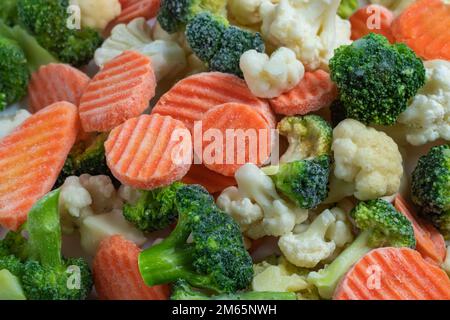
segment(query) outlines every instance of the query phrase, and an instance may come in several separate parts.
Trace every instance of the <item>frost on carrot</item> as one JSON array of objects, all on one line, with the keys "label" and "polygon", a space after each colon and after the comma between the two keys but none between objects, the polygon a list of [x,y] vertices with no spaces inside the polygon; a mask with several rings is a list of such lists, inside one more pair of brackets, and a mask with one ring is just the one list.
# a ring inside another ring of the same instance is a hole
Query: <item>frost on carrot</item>
[{"label": "frost on carrot", "polygon": [[50,191],[54,184],[75,141],[79,127],[77,110],[76,106],[67,102],[58,102],[38,112],[29,118],[10,134],[0,141],[0,224],[8,229],[17,230],[26,220],[28,212],[36,201]]}]

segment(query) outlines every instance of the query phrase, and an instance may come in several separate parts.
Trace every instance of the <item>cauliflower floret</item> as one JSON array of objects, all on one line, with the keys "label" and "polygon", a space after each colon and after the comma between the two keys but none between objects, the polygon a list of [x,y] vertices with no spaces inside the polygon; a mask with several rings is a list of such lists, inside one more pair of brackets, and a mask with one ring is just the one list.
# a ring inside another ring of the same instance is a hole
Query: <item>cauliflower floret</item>
[{"label": "cauliflower floret", "polygon": [[260,53],[255,50],[250,50],[244,53],[240,59],[240,67],[243,72],[247,84],[254,95],[263,98],[274,98],[294,88],[300,82],[304,75],[305,70],[301,62],[297,60],[294,52],[287,48],[282,47],[273,53],[271,57],[263,53]]},{"label": "cauliflower floret", "polygon": [[6,116],[0,116],[0,139],[10,134],[14,129],[22,124],[27,118],[31,116],[31,115],[28,111],[21,109],[22,110],[18,110],[15,114]]},{"label": "cauliflower floret", "polygon": [[398,15],[411,4],[415,2],[417,0],[370,0],[371,3],[375,4],[379,4],[384,6],[388,8],[392,11],[393,11],[395,15]]},{"label": "cauliflower floret", "polygon": [[355,191],[354,196],[360,200],[369,200],[391,195],[398,191],[403,173],[402,158],[397,145],[389,136],[352,119],[346,119],[339,124],[334,130],[332,149],[334,153],[335,162],[334,175],[345,182],[354,184]]},{"label": "cauliflower floret", "polygon": [[289,203],[281,198],[276,191],[272,180],[267,176],[254,164],[246,164],[239,169],[236,173],[236,178],[239,188],[231,187],[224,190],[217,200],[217,205],[223,210],[232,216],[238,223],[246,236],[252,239],[258,239],[266,235],[277,236],[283,235],[292,231],[296,224],[302,223],[307,219],[308,211],[297,207]]},{"label": "cauliflower floret", "polygon": [[244,25],[244,26],[257,24],[261,22],[262,18],[260,14],[260,7],[263,2],[274,2],[276,1],[264,0],[228,0],[228,8],[229,12],[239,24]]},{"label": "cauliflower floret", "polygon": [[336,222],[336,218],[330,210],[325,210],[310,224],[306,231],[298,234],[289,233],[280,237],[278,244],[279,244],[280,249],[288,261],[299,267],[312,268],[316,266],[321,261],[332,255],[336,248],[336,245],[334,241],[326,241],[325,236],[330,226]]},{"label": "cauliflower floret", "polygon": [[329,210],[334,216],[336,220],[333,224],[331,224],[326,233],[325,237],[330,241],[334,242],[337,248],[343,248],[347,244],[352,242],[354,238],[352,231],[352,225],[349,220],[348,216],[344,210],[338,207],[335,207]]},{"label": "cauliflower floret", "polygon": [[447,249],[446,259],[441,267],[445,270],[448,275],[450,276],[450,244],[449,246],[448,244]]},{"label": "cauliflower floret", "polygon": [[314,70],[321,67],[326,69],[328,65],[329,60],[333,55],[336,48],[342,45],[350,43],[351,27],[349,21],[344,20],[337,16],[337,10],[341,0],[281,0],[278,5],[270,2],[263,2],[260,8],[260,13],[263,23],[262,22],[261,32],[263,36],[268,42],[277,47],[284,46],[293,50],[298,58],[305,66],[307,70]]},{"label": "cauliflower floret", "polygon": [[425,85],[412,100],[410,105],[400,116],[398,121],[408,127],[406,138],[409,143],[416,146],[421,145],[441,139],[450,140],[450,62],[442,60],[434,60],[425,62],[427,80]]},{"label": "cauliflower floret", "polygon": [[120,15],[122,9],[119,0],[71,0],[69,4],[78,6],[80,8],[81,20],[81,25],[84,27],[90,27],[101,31],[113,20]]},{"label": "cauliflower floret", "polygon": [[94,59],[96,64],[101,67],[107,62],[111,60],[127,50],[134,50],[150,57],[152,61],[152,65],[157,79],[159,81],[168,76],[175,75],[186,67],[186,59],[184,50],[175,41],[165,40],[153,40],[151,36],[151,30],[144,18],[136,18],[128,24],[120,24],[113,28],[110,36],[95,53]]}]

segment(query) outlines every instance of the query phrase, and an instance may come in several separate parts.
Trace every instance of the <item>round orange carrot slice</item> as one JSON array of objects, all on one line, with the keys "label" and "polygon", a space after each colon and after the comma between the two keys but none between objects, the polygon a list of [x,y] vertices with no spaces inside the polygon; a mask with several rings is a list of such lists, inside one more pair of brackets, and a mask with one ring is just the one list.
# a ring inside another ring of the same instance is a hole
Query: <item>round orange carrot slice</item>
[{"label": "round orange carrot slice", "polygon": [[380,248],[370,252],[355,264],[342,280],[334,295],[334,300],[450,300],[450,279],[442,269],[435,265],[427,262],[417,251],[407,248]]},{"label": "round orange carrot slice", "polygon": [[91,79],[86,74],[66,64],[55,64],[53,63],[40,67],[40,69],[32,74],[28,89],[30,110],[34,113],[54,103],[61,101],[66,101],[78,106],[80,101],[81,96]]},{"label": "round orange carrot slice", "polygon": [[26,220],[28,212],[35,202],[51,190],[75,141],[79,127],[77,107],[69,102],[58,102],[43,109],[30,117],[9,135],[0,140],[0,224],[8,229],[17,230]]},{"label": "round orange carrot slice", "polygon": [[206,112],[202,120],[202,136],[195,130],[194,137],[203,136],[202,154],[198,155],[198,150],[193,149],[197,156],[202,160],[204,165],[209,169],[222,175],[232,177],[239,168],[243,165],[250,162],[260,166],[267,161],[271,153],[271,147],[272,135],[271,128],[267,122],[255,108],[247,105],[235,103],[228,103],[216,107]]},{"label": "round orange carrot slice", "polygon": [[165,285],[161,285],[150,287],[146,286],[140,274],[138,266],[138,257],[141,250],[132,242],[127,240],[121,236],[117,235],[104,239],[100,245],[93,262],[93,266],[94,280],[96,291],[100,299],[105,300],[167,300],[170,292],[169,287]]},{"label": "round orange carrot slice", "polygon": [[349,18],[351,25],[351,39],[356,40],[361,38],[371,33],[380,34],[384,36],[392,43],[394,42],[394,38],[392,34],[391,27],[392,23],[394,19],[394,14],[388,9],[380,5],[373,4],[359,9]]},{"label": "round orange carrot slice", "polygon": [[270,100],[270,105],[276,114],[291,116],[296,115],[305,115],[319,110],[330,105],[337,97],[337,86],[332,82],[328,73],[322,70],[318,70],[313,72],[306,72],[304,77],[296,87],[290,91],[276,98]]},{"label": "round orange carrot slice", "polygon": [[150,100],[155,94],[156,80],[150,58],[134,51],[127,51],[104,65],[103,69],[96,75],[88,85],[81,98],[79,109],[81,122],[84,131],[89,132],[107,132],[131,118],[137,117],[147,109]]},{"label": "round orange carrot slice", "polygon": [[222,191],[226,188],[237,184],[234,177],[227,177],[225,176],[210,170],[203,165],[199,164],[193,164],[191,168],[187,174],[181,181],[187,184],[197,184],[201,185],[206,188],[209,193],[214,194]]},{"label": "round orange carrot slice", "polygon": [[234,102],[248,105],[253,107],[259,112],[272,128],[276,128],[276,119],[267,102],[260,99],[254,96],[249,89],[244,80],[241,79],[234,75],[216,72],[209,72],[194,75],[186,78],[180,81],[162,97],[153,109],[152,113],[157,113],[163,115],[167,115],[184,122],[189,129],[193,131],[194,121],[200,121],[208,110],[222,104]]},{"label": "round orange carrot slice", "polygon": [[192,141],[190,132],[183,123],[170,117],[156,114],[154,115],[142,115],[137,118],[130,119],[120,126],[112,130],[105,144],[106,157],[108,166],[115,177],[124,184],[141,189],[152,189],[168,185],[183,178],[189,170],[192,163]]}]

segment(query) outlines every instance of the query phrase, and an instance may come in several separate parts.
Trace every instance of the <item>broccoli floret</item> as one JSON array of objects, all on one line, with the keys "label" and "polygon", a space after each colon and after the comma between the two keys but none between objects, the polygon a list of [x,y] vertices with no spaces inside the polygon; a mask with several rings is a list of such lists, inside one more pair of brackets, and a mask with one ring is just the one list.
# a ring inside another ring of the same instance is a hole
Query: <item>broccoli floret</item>
[{"label": "broccoli floret", "polygon": [[134,204],[125,203],[123,210],[124,217],[136,227],[145,232],[150,232],[158,230],[162,230],[174,223],[177,217],[177,212],[175,206],[175,197],[177,192],[183,185],[182,183],[176,182],[169,186],[148,191],[141,191],[138,201]]},{"label": "broccoli floret", "polygon": [[412,198],[415,204],[422,208],[422,214],[429,219],[444,233],[450,233],[450,155],[450,144],[445,144],[431,148],[427,155],[425,155],[420,158],[416,167],[412,174]]},{"label": "broccoli floret", "polygon": [[26,57],[22,49],[14,41],[1,37],[0,38],[0,93],[2,94],[2,98],[0,98],[0,112],[9,105],[18,101],[26,95],[29,77],[29,74]]},{"label": "broccoli floret", "polygon": [[69,0],[18,0],[17,6],[19,19],[20,23],[27,27],[30,32],[35,36],[39,43],[62,61],[76,66],[81,66],[88,63],[92,58],[96,49],[102,44],[102,38],[98,32],[90,28],[84,28],[79,30],[68,26],[68,21],[71,19],[68,11]]},{"label": "broccoli floret", "polygon": [[278,124],[278,130],[281,135],[286,137],[289,143],[289,147],[280,160],[281,163],[285,163],[318,157],[322,155],[331,155],[332,134],[333,134],[331,126],[322,118],[316,115],[307,115],[302,117],[298,116],[286,117]]},{"label": "broccoli floret", "polygon": [[320,203],[324,201],[328,194],[328,186],[330,170],[330,157],[327,155],[323,155],[316,158],[296,161],[282,164],[276,167],[268,167],[261,169],[271,177],[274,182],[276,189],[300,207],[304,209],[312,209],[317,207]]},{"label": "broccoli floret", "polygon": [[259,33],[253,33],[235,26],[230,26],[227,20],[221,17],[218,17],[208,12],[203,12],[190,21],[186,29],[186,35],[187,41],[195,54],[209,66],[210,71],[215,71],[234,74],[240,77],[244,77],[240,67],[240,58],[243,53],[249,50],[253,49],[259,52],[265,52],[264,41]]},{"label": "broccoli floret", "polygon": [[370,34],[349,45],[345,45],[338,48],[330,62],[331,78],[337,85],[339,89],[340,99],[348,116],[366,124],[391,125],[395,123],[399,115],[406,109],[408,100],[415,95],[425,82],[425,69],[422,62],[411,49],[404,44],[397,44],[391,45],[384,36],[376,34]]},{"label": "broccoli floret", "polygon": [[171,300],[296,300],[296,294],[292,292],[246,292],[226,294],[220,295],[210,296],[200,291],[194,290],[185,280],[180,280],[175,283],[171,297]]},{"label": "broccoli floret", "polygon": [[344,19],[348,19],[358,8],[359,7],[359,3],[358,0],[342,0],[339,7],[337,12],[340,17]]},{"label": "broccoli floret", "polygon": [[215,205],[213,197],[201,186],[191,185],[182,187],[176,192],[175,204],[178,214],[178,223],[173,232],[162,242],[142,252],[138,260],[140,272],[146,284],[150,286],[174,282],[179,279],[183,279],[195,287],[209,289],[219,293],[229,293],[246,288],[250,283],[253,275],[252,260],[245,248],[239,227],[230,216],[223,212]]},{"label": "broccoli floret", "polygon": [[399,212],[389,203],[383,200],[379,199],[361,202],[352,210],[351,215],[355,222],[358,228],[362,231],[355,241],[340,254],[331,264],[317,272],[310,273],[308,277],[308,281],[317,287],[321,296],[330,299],[340,279],[350,268],[355,263],[373,248],[386,246],[415,248],[416,243],[412,224],[404,215]]},{"label": "broccoli floret", "polygon": [[62,300],[85,299],[90,292],[93,284],[91,273],[87,263],[81,259],[66,259],[61,256],[61,230],[59,220],[58,204],[59,198],[59,190],[55,190],[44,197],[35,204],[28,215],[28,219],[25,229],[28,235],[28,240],[18,233],[7,234],[6,240],[2,240],[1,245],[15,255],[0,258],[0,268],[4,267],[20,279],[26,299],[37,300]]},{"label": "broccoli floret", "polygon": [[225,14],[227,1],[225,0],[165,0],[162,4],[157,19],[163,29],[169,33],[174,33],[183,29],[187,23],[193,19],[194,17],[202,12],[207,11],[219,16]]},{"label": "broccoli floret", "polygon": [[16,25],[18,23],[17,8],[17,0],[2,0],[0,4],[0,19],[4,21],[7,25],[12,26]]}]

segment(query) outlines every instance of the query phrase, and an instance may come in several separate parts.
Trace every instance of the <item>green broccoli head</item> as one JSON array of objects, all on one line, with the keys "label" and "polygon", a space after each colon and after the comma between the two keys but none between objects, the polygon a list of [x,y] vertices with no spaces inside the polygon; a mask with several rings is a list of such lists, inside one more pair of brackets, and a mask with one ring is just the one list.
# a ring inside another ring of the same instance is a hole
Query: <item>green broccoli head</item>
[{"label": "green broccoli head", "polygon": [[315,115],[307,115],[305,116],[298,116],[286,117],[279,122],[278,126],[278,130],[281,135],[286,137],[289,143],[289,148],[281,158],[279,162],[285,163],[318,157],[322,155],[331,155],[332,134],[333,134],[331,126],[322,117]]},{"label": "green broccoli head", "polygon": [[[139,266],[141,274],[146,284],[150,286],[158,284],[170,283],[180,279],[186,280],[190,284],[196,287],[209,289],[218,292],[233,292],[248,287],[253,275],[252,260],[248,253],[245,249],[239,227],[230,216],[219,210],[212,197],[203,187],[194,185],[180,187],[176,194],[175,205],[178,215],[178,223],[173,232],[162,242],[142,252],[139,257]],[[188,241],[189,237],[193,241]]]},{"label": "green broccoli head", "polygon": [[23,274],[24,267],[22,261],[18,258],[13,255],[6,255],[4,256],[0,256],[0,270],[6,269],[7,270],[11,272],[15,276],[20,278]]},{"label": "green broccoli head", "polygon": [[26,58],[24,53],[18,44],[13,41],[6,38],[0,37],[0,111],[2,111],[5,107],[22,99],[27,93],[27,89],[29,78],[29,72]]},{"label": "green broccoli head", "polygon": [[358,8],[359,7],[359,3],[358,0],[342,0],[338,9],[338,12],[337,12],[340,17],[344,19],[348,19]]},{"label": "green broccoli head", "polygon": [[62,62],[71,64],[75,66],[81,66],[89,62],[92,58],[96,49],[102,44],[102,39],[99,33],[92,29],[86,28],[79,30],[69,27],[70,15],[68,11],[69,0],[17,0],[19,22],[27,28],[36,38],[39,43],[46,49],[59,58]]},{"label": "green broccoli head", "polygon": [[323,155],[313,159],[302,160],[286,163],[279,166],[276,174],[270,175],[278,191],[295,203],[301,208],[306,209],[311,209],[315,208],[324,201],[328,194],[328,187],[331,157],[327,155]]},{"label": "green broccoli head", "polygon": [[338,48],[330,62],[331,78],[337,84],[340,94],[340,99],[344,106],[347,116],[368,124],[391,125],[395,123],[399,115],[406,109],[408,100],[415,95],[425,82],[425,69],[422,62],[409,47],[403,44],[397,44],[391,45],[384,36],[376,34],[370,34],[349,45],[345,45]]},{"label": "green broccoli head", "polygon": [[383,200],[379,199],[359,203],[351,212],[351,215],[358,227],[362,231],[352,244],[339,254],[335,260],[324,268],[317,272],[313,272],[308,275],[308,281],[317,287],[322,298],[330,299],[340,280],[351,267],[354,264],[372,249],[377,247],[384,246],[407,247],[414,248],[416,244],[412,223],[402,214],[395,209],[391,204]]},{"label": "green broccoli head", "polygon": [[450,232],[449,224],[450,206],[450,144],[445,144],[431,148],[427,155],[425,155],[420,158],[416,167],[412,174],[412,198],[415,204],[421,207],[424,215],[433,221],[438,228],[445,232]]},{"label": "green broccoli head", "polygon": [[148,191],[141,191],[138,201],[134,204],[127,203],[124,205],[123,212],[124,217],[137,228],[145,232],[150,232],[164,229],[176,221],[178,214],[175,205],[175,197],[177,192],[183,185],[182,183],[176,182],[169,186]]},{"label": "green broccoli head", "polygon": [[188,22],[195,18],[194,17],[202,12],[208,11],[216,15],[225,15],[227,0],[164,0],[163,2],[157,19],[163,29],[169,33],[174,33],[183,29]]},{"label": "green broccoli head", "polygon": [[296,294],[292,292],[246,292],[226,294],[220,295],[210,296],[200,291],[196,290],[189,285],[189,283],[184,280],[178,280],[174,285],[172,290],[171,300],[296,300]]}]

